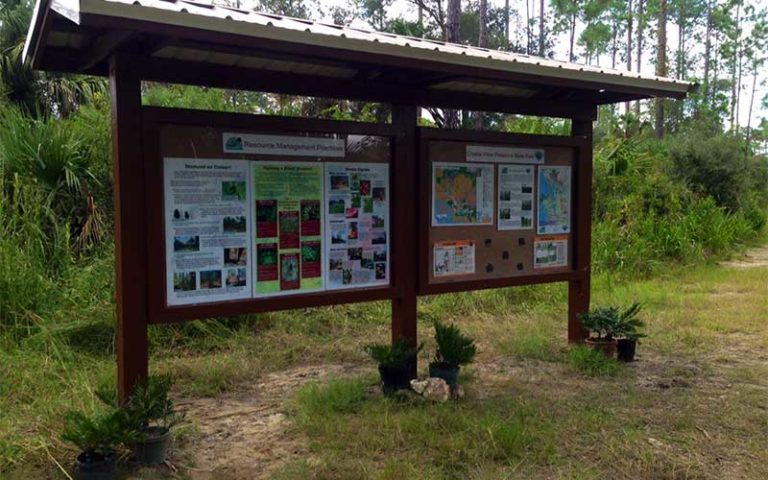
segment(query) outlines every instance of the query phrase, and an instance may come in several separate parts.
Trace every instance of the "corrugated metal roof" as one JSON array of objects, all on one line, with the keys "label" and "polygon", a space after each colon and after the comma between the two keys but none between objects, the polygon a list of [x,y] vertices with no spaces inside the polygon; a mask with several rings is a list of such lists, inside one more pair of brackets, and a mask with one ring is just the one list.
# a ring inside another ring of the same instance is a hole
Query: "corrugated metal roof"
[{"label": "corrugated metal roof", "polygon": [[[676,95],[685,94],[696,87],[692,83],[668,78],[571,63],[514,53],[366,30],[244,10],[188,0],[50,0],[50,9],[78,24],[82,14],[88,14],[143,21],[180,27],[184,27],[272,40],[377,54],[521,74],[648,89],[657,93]],[[230,65],[254,63],[252,59],[236,59],[235,55],[217,54],[210,56],[210,62]],[[71,38],[52,37],[44,41],[57,45],[77,46],[77,41]],[[349,73],[329,67],[325,72],[311,72],[322,75],[347,77]],[[190,55],[199,61],[201,54],[178,49],[176,53]],[[27,41],[35,39],[35,21]],[[293,71],[291,66],[279,65],[280,70]],[[170,53],[161,51],[157,55],[167,57]],[[304,72],[306,67],[292,66]],[[33,52],[27,44],[26,52]]]}]

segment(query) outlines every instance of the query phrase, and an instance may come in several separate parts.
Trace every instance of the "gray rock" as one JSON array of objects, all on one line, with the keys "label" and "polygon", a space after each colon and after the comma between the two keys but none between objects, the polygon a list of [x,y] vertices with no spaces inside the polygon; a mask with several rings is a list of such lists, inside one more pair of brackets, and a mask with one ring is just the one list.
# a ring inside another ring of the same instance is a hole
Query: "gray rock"
[{"label": "gray rock", "polygon": [[447,402],[451,397],[451,390],[447,383],[443,379],[437,378],[428,378],[426,387],[421,395],[428,400],[435,402],[442,403]]},{"label": "gray rock", "polygon": [[423,394],[429,382],[429,379],[421,380],[414,379],[410,381],[411,389],[418,394],[421,395]]}]

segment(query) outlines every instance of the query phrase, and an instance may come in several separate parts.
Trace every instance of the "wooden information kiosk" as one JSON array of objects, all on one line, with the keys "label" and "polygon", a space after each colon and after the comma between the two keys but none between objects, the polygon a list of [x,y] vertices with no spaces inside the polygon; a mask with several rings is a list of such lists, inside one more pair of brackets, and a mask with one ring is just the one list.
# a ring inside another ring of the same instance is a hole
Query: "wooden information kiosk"
[{"label": "wooden information kiosk", "polygon": [[[592,125],[599,105],[657,96],[683,98],[696,86],[689,83],[423,39],[360,30],[181,0],[38,0],[23,57],[34,69],[109,76],[113,116],[118,378],[122,398],[148,373],[148,325],[202,318],[376,300],[392,301],[392,337],[416,344],[417,296],[549,282],[569,283],[568,337],[573,343],[585,338],[576,315],[589,309],[592,152]],[[377,102],[391,105],[391,123],[366,123],[186,110],[142,106],[142,81],[150,81]],[[565,118],[571,120],[570,136],[546,136],[419,128],[421,106]]]}]

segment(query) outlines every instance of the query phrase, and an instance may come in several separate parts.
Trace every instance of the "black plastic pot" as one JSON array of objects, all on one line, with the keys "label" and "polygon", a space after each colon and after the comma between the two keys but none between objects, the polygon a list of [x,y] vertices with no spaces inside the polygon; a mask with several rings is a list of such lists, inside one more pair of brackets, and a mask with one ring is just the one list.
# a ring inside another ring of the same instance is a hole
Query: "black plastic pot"
[{"label": "black plastic pot", "polygon": [[116,465],[117,454],[112,452],[106,455],[102,455],[91,452],[82,452],[77,458],[77,473],[76,478],[79,480],[117,480]]},{"label": "black plastic pot", "polygon": [[429,364],[429,376],[443,379],[452,389],[456,387],[458,382],[458,377],[460,370],[459,366],[443,363],[434,362]]},{"label": "black plastic pot", "polygon": [[384,393],[388,395],[393,393],[398,390],[404,389],[408,389],[410,385],[409,367],[389,367],[379,366],[379,371],[382,382],[382,389]]},{"label": "black plastic pot", "polygon": [[141,431],[145,436],[145,440],[133,445],[133,451],[136,462],[143,465],[150,465],[161,464],[166,461],[168,447],[170,443],[170,431],[167,427],[152,426]]},{"label": "black plastic pot", "polygon": [[637,343],[635,340],[623,339],[619,339],[617,343],[617,357],[619,361],[628,362],[633,362],[635,358],[636,348]]}]

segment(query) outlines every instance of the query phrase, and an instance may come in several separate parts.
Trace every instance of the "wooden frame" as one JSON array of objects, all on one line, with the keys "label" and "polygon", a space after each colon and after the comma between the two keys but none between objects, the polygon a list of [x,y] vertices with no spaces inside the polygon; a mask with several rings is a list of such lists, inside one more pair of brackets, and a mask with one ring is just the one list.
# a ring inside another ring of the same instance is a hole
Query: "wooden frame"
[{"label": "wooden frame", "polygon": [[[546,112],[572,120],[572,136],[546,136],[426,129],[417,127],[419,106],[411,95],[388,91],[377,99],[390,101],[392,105],[392,124],[378,124],[174,109],[141,106],[141,80],[173,81],[179,79],[177,72],[163,73],[142,57],[116,54],[110,57],[110,84],[112,92],[116,230],[116,280],[118,377],[120,397],[125,399],[135,384],[148,375],[148,348],[147,325],[178,322],[191,319],[385,299],[392,302],[392,340],[402,339],[413,345],[417,343],[417,295],[562,281],[569,283],[568,337],[575,343],[585,338],[577,316],[588,309],[590,284],[591,152],[591,123],[597,107],[564,106],[560,116],[554,109]],[[392,156],[390,162],[391,216],[392,220],[390,286],[332,292],[307,293],[294,296],[243,300],[178,307],[164,306],[164,272],[150,265],[165,265],[163,249],[157,249],[164,239],[163,220],[160,209],[147,207],[162,204],[162,179],[158,126],[166,124],[200,126],[224,126],[228,128],[253,130],[366,134],[389,137]],[[524,145],[571,147],[577,150],[577,161],[574,165],[573,244],[572,271],[428,286],[425,281],[425,235],[428,223],[424,223],[424,211],[413,208],[414,199],[426,208],[428,197],[423,186],[429,175],[419,143],[430,139],[453,140]],[[504,111],[529,114],[538,111],[523,99],[519,105],[511,102]],[[283,93],[303,93],[302,87],[294,83],[266,85],[271,89]],[[235,76],[225,75],[216,81],[216,86],[237,88],[246,86]],[[346,92],[342,89],[326,90],[345,98]],[[207,85],[212,76],[207,75],[196,81]],[[411,366],[411,376],[416,377],[416,363]],[[184,78],[193,84],[194,78]]]}]

